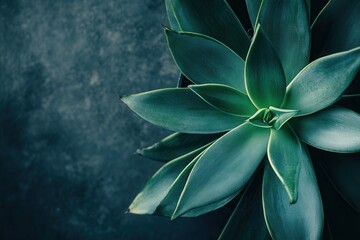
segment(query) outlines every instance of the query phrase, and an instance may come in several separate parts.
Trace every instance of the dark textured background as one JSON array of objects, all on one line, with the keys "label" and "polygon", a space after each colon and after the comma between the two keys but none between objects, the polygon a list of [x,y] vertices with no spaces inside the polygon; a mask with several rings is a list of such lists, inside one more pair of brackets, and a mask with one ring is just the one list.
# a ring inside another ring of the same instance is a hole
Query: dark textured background
[{"label": "dark textured background", "polygon": [[195,219],[183,219],[170,223],[168,219],[158,217],[136,216],[124,213],[131,201],[147,180],[161,165],[133,154],[138,147],[149,145],[169,133],[144,122],[117,100],[117,94],[135,93],[162,87],[175,86],[178,73],[166,47],[161,25],[167,23],[163,0],[61,0],[0,0],[0,239],[180,239],[215,239],[224,223],[223,215],[230,214],[225,210]]}]

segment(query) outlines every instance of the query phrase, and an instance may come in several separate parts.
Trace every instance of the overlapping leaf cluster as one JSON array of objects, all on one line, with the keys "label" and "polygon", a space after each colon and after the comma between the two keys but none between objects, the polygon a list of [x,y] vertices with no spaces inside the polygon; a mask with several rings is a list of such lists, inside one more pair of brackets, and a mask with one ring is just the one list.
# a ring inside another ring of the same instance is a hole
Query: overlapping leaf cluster
[{"label": "overlapping leaf cluster", "polygon": [[360,116],[357,112],[339,105],[334,105],[355,80],[360,68],[360,41],[359,30],[354,30],[343,40],[336,34],[326,33],[316,34],[315,30],[324,31],[326,25],[333,22],[339,8],[353,16],[360,10],[359,2],[349,0],[351,7],[339,0],[334,0],[327,5],[311,27],[310,0],[267,0],[245,1],[254,31],[254,37],[250,38],[228,4],[222,0],[197,1],[191,0],[166,0],[166,7],[171,27],[164,29],[170,51],[181,72],[193,83],[186,88],[163,89],[122,97],[123,101],[140,116],[152,123],[177,132],[151,147],[140,151],[143,155],[166,163],[150,180],[130,206],[130,212],[140,214],[156,214],[175,218],[181,216],[197,216],[221,207],[238,195],[243,195],[220,238],[232,239],[236,236],[253,239],[266,239],[269,233],[273,239],[321,239],[323,224],[323,211],[321,198],[311,161],[306,145],[331,152],[344,153],[360,153]]}]

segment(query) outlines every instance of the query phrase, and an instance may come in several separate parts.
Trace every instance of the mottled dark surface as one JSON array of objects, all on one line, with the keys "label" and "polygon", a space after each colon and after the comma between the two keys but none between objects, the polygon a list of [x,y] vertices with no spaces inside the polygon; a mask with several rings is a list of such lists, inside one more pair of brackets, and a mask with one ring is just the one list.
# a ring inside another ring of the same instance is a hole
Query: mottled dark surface
[{"label": "mottled dark surface", "polygon": [[229,215],[226,211],[195,219],[183,219],[170,223],[168,219],[156,217],[125,215],[127,207],[146,181],[160,165],[132,154],[139,147],[151,144],[168,133],[145,122],[120,103],[116,95],[139,92],[157,88],[175,86],[178,73],[166,47],[161,25],[167,23],[163,1],[159,0],[30,0],[0,0],[0,239],[201,239],[215,239],[224,223],[220,214]]}]

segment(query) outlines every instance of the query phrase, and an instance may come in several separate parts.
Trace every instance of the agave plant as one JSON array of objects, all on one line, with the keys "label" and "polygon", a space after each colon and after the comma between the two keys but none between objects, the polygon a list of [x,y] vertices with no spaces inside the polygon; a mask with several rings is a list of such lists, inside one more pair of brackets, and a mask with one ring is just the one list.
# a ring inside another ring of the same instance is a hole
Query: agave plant
[{"label": "agave plant", "polygon": [[[170,26],[163,28],[170,51],[183,76],[191,82],[188,86],[163,89],[121,97],[132,110],[147,121],[176,132],[155,145],[138,151],[143,155],[166,164],[152,177],[130,206],[129,211],[136,214],[152,214],[172,217],[194,217],[220,208],[239,195],[240,199],[219,239],[266,239],[270,236],[274,239],[321,239],[324,225],[323,205],[308,147],[321,149],[320,153],[312,149],[317,159],[325,151],[350,156],[359,161],[360,143],[360,116],[358,107],[351,109],[344,107],[343,99],[357,99],[359,93],[351,91],[357,87],[360,64],[360,2],[353,0],[344,1],[334,0],[329,2],[312,23],[310,0],[248,0],[246,4],[254,34],[250,37],[228,3],[222,0],[195,1],[191,0],[165,0]],[[355,209],[360,210],[359,190],[346,188],[345,198]],[[334,184],[340,189],[344,182],[335,177]],[[354,27],[344,30],[343,26],[352,21]],[[356,191],[356,196],[346,193]],[[345,13],[345,18],[338,18]]]}]

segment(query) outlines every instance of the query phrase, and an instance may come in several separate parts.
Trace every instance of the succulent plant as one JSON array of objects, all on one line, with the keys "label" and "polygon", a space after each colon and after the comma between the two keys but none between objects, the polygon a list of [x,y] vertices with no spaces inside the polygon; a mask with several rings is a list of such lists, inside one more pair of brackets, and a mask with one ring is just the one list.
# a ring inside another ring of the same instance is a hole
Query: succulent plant
[{"label": "succulent plant", "polygon": [[[170,26],[163,28],[170,51],[184,79],[191,80],[189,85],[125,96],[121,98],[133,111],[149,122],[176,132],[155,145],[138,151],[141,155],[166,163],[149,181],[130,206],[129,211],[136,214],[152,214],[172,217],[194,217],[220,208],[240,195],[239,201],[219,239],[266,239],[270,236],[274,239],[322,239],[324,220],[322,200],[312,162],[311,155],[320,158],[329,152],[359,160],[360,144],[360,124],[359,105],[350,106],[345,100],[359,98],[360,40],[360,2],[353,0],[344,1],[336,0],[328,2],[313,22],[311,13],[322,7],[315,3],[311,5],[309,0],[247,0],[246,5],[254,33],[250,37],[228,3],[223,0],[196,1],[192,0],[165,0]],[[360,206],[359,189],[341,191],[344,183],[339,176],[348,173],[337,173],[333,181],[346,200],[359,212]],[[351,22],[354,26],[343,29]],[[323,160],[324,170],[327,163]],[[241,14],[247,14],[244,8]]]}]

